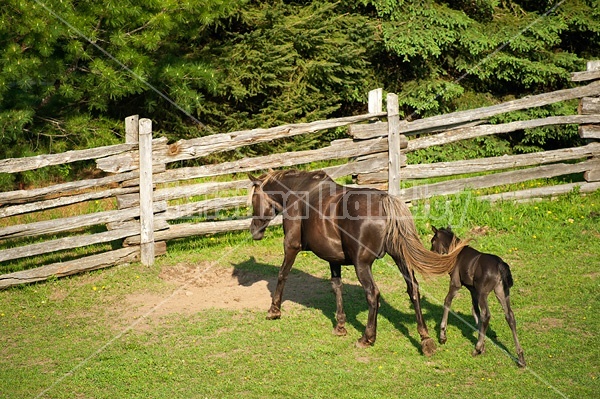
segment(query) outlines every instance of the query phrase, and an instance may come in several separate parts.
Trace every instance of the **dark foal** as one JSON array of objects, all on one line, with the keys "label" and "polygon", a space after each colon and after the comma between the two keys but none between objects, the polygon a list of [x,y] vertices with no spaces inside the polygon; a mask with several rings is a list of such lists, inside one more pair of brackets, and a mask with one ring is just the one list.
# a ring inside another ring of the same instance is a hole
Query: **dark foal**
[{"label": "dark foal", "polygon": [[[491,317],[488,306],[488,294],[493,290],[503,308],[507,322],[511,329],[515,343],[519,366],[523,368],[526,364],[523,351],[518,340],[516,329],[516,321],[510,305],[509,291],[513,284],[513,281],[509,265],[496,255],[482,253],[466,245],[461,251],[458,257],[455,269],[450,274],[450,288],[444,302],[444,310],[441,324],[440,340],[442,344],[446,342],[446,331],[448,315],[452,301],[459,289],[464,285],[470,291],[473,305],[472,311],[479,331],[478,341],[473,352],[473,356],[483,353],[485,349],[485,335]],[[432,226],[434,235],[431,241],[432,245],[432,250],[441,254],[446,253],[455,236],[450,227],[438,229]]]}]

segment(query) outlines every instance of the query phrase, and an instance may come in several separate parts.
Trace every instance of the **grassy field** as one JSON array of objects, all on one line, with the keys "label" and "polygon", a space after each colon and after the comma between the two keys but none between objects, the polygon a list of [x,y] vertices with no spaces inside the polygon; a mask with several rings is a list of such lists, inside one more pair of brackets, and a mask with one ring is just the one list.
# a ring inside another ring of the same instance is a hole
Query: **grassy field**
[{"label": "grassy field", "polygon": [[[266,321],[266,307],[244,306],[243,296],[237,309],[211,308],[190,312],[160,312],[183,286],[160,277],[182,265],[202,271],[231,270],[255,278],[245,284],[273,281],[282,258],[282,229],[271,228],[262,242],[252,242],[247,232],[169,242],[169,252],[150,268],[134,264],[52,281],[0,291],[0,397],[5,398],[345,398],[440,397],[523,398],[600,397],[600,352],[599,291],[600,251],[600,192],[585,196],[575,193],[556,200],[522,204],[492,204],[477,202],[468,191],[460,196],[417,204],[412,210],[424,243],[431,237],[429,222],[439,227],[451,224],[460,237],[474,237],[473,247],[502,256],[510,264],[515,281],[511,298],[528,367],[520,370],[514,362],[514,344],[498,302],[490,297],[492,317],[485,354],[473,359],[471,352],[476,340],[468,292],[464,288],[454,302],[448,329],[448,342],[429,358],[421,354],[415,319],[400,275],[388,257],[374,263],[374,275],[382,293],[377,342],[373,348],[357,349],[354,345],[365,327],[367,311],[366,301],[352,269],[344,269],[345,299],[349,334],[345,337],[333,336],[335,304],[329,289],[329,266],[308,252],[299,256],[288,283],[281,320]],[[448,278],[421,281],[423,315],[436,342]],[[131,295],[165,298],[155,306],[132,306]]]}]

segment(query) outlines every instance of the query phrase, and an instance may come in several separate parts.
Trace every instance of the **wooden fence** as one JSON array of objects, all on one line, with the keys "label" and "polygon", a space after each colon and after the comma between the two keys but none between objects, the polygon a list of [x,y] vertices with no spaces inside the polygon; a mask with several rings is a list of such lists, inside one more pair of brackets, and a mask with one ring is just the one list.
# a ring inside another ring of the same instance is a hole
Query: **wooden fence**
[{"label": "wooden fence", "polygon": [[[388,94],[384,112],[381,89],[369,92],[369,113],[362,115],[298,124],[212,135],[168,144],[165,138],[152,138],[152,121],[133,116],[126,119],[126,144],[26,158],[0,160],[0,173],[17,173],[46,166],[93,160],[103,176],[40,188],[0,193],[0,243],[6,248],[0,250],[0,270],[14,260],[51,253],[58,257],[65,251],[102,243],[117,243],[118,248],[75,259],[60,259],[46,265],[0,275],[0,288],[58,277],[138,260],[148,265],[153,263],[154,257],[166,252],[166,240],[245,229],[250,225],[247,217],[229,220],[201,220],[197,216],[235,208],[245,209],[249,182],[244,173],[327,160],[348,160],[341,165],[324,168],[333,178],[351,176],[356,184],[385,188],[408,201],[460,192],[466,188],[477,189],[583,172],[586,181],[485,196],[487,200],[520,199],[566,193],[578,185],[581,193],[600,189],[600,135],[600,80],[578,87],[524,98],[497,105],[412,121],[400,121],[396,94]],[[578,124],[580,135],[589,141],[584,146],[529,154],[428,164],[406,164],[407,152],[467,139],[543,126]],[[168,168],[168,164],[190,160],[255,144],[344,126],[348,127],[349,138],[337,140],[322,148],[249,158],[217,164]],[[573,99],[580,99],[579,115],[560,116],[501,124],[490,124],[485,121],[495,115]],[[66,206],[72,214],[77,204],[101,201],[112,199],[116,209],[104,210],[56,219],[44,215]],[[403,182],[435,177],[499,171],[496,173],[404,188]],[[599,62],[590,62],[587,71],[572,74],[572,79],[579,82],[600,79]],[[34,213],[36,222],[24,223],[28,215]],[[229,174],[225,182],[213,178]],[[407,136],[422,135],[409,140]]]}]

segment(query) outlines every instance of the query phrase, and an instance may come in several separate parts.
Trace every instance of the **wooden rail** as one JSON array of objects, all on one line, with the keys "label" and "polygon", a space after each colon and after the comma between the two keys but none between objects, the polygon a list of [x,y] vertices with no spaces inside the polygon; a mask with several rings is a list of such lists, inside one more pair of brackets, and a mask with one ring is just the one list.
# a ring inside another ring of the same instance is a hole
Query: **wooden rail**
[{"label": "wooden rail", "polygon": [[[25,158],[0,160],[0,173],[16,173],[46,166],[94,160],[99,171],[103,173],[100,177],[39,188],[0,193],[0,261],[0,265],[22,258],[63,251],[100,243],[118,243],[122,248],[0,276],[0,288],[107,267],[115,264],[140,260],[145,264],[152,264],[154,257],[166,252],[166,240],[247,229],[250,219],[212,220],[205,217],[219,211],[238,209],[242,215],[247,214],[247,192],[249,181],[243,174],[272,168],[297,166],[325,160],[343,160],[341,164],[324,168],[334,179],[350,175],[356,184],[384,188],[408,201],[519,182],[574,173],[583,173],[584,182],[483,196],[485,200],[494,201],[502,199],[520,200],[568,192],[579,186],[581,193],[600,189],[600,96],[600,80],[582,86],[528,97],[488,107],[442,115],[408,122],[399,119],[396,94],[387,94],[386,109],[383,113],[383,90],[377,89],[369,93],[369,113],[343,118],[218,134],[168,144],[165,138],[152,138],[151,121],[134,116],[126,118],[126,143],[98,148]],[[473,138],[544,126],[578,124],[581,137],[588,141],[587,145],[538,153],[425,164],[407,165],[407,154],[418,150]],[[347,125],[349,138],[337,140],[319,149],[275,154],[201,166],[167,168],[167,164],[185,160],[199,160],[208,155],[251,145]],[[494,115],[579,98],[579,115],[559,116],[500,124],[489,124],[486,120]],[[102,200],[110,209],[55,219],[52,212],[69,206],[71,211]],[[589,63],[588,71],[573,73],[572,80],[578,82],[600,79],[598,63]],[[487,175],[447,180],[432,184],[421,184],[422,179],[482,173]],[[223,175],[229,176],[228,181],[209,181]],[[23,222],[31,213],[35,222]],[[280,224],[282,219],[278,218],[272,224]]]}]

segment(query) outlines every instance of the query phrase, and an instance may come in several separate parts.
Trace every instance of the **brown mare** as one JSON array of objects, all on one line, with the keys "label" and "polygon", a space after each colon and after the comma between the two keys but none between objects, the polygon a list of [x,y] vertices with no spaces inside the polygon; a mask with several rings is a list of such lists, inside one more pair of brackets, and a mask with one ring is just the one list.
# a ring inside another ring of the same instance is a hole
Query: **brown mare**
[{"label": "brown mare", "polygon": [[415,270],[425,276],[444,276],[452,270],[462,247],[458,246],[447,255],[441,255],[427,250],[421,242],[409,209],[400,199],[378,190],[345,187],[337,184],[324,171],[308,172],[289,170],[269,173],[258,178],[248,175],[254,186],[251,195],[253,214],[250,230],[255,241],[262,239],[266,227],[277,214],[281,213],[283,217],[284,243],[284,259],[279,272],[277,284],[267,318],[278,319],[281,315],[282,294],[287,277],[298,253],[303,250],[312,252],[330,264],[332,286],[336,299],[336,326],[333,334],[346,335],[346,316],[343,309],[342,296],[341,265],[354,265],[357,276],[365,292],[369,310],[366,328],[356,346],[365,347],[375,344],[377,317],[380,293],[373,279],[371,268],[375,259],[383,257],[387,253],[394,259],[407,284],[407,291],[414,307],[423,353],[430,356],[434,351],[435,345],[429,334],[421,312],[419,288],[414,275]]},{"label": "brown mare", "polygon": [[[440,341],[443,345],[446,341],[446,331],[448,315],[453,298],[463,285],[470,291],[472,300],[472,310],[475,321],[478,326],[478,341],[473,352],[473,356],[483,353],[485,349],[485,337],[491,316],[488,307],[488,294],[493,290],[505,313],[506,320],[512,332],[518,358],[517,362],[520,367],[525,367],[524,353],[517,336],[515,317],[510,305],[510,289],[513,285],[513,281],[509,266],[500,257],[490,254],[482,253],[466,245],[460,252],[455,268],[450,274],[450,287],[444,303],[444,311],[441,323]],[[451,243],[456,242],[457,238],[450,227],[438,229],[432,226],[434,235],[431,241],[433,251],[440,253],[446,253]]]}]

